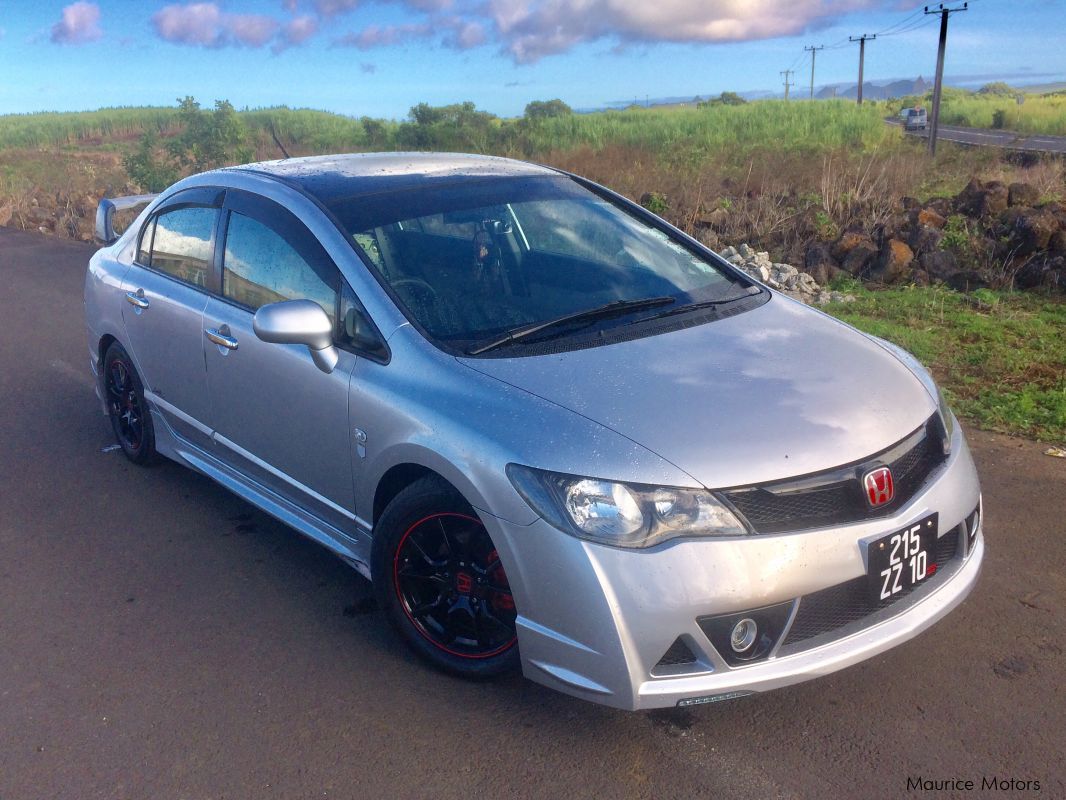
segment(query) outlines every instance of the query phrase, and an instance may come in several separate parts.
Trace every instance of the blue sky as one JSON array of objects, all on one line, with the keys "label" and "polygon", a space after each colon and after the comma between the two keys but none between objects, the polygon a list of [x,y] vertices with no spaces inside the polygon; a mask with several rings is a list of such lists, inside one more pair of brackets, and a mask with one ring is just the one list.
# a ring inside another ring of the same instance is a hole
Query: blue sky
[{"label": "blue sky", "polygon": [[[575,107],[596,107],[612,101],[755,90],[781,91],[781,71],[792,67],[801,88],[809,81],[810,62],[804,44],[830,45],[817,56],[817,84],[855,81],[858,46],[846,43],[849,36],[881,32],[867,47],[866,79],[933,76],[938,25],[913,0],[214,0],[210,2],[166,2],[162,0],[0,0],[0,113],[89,109],[114,105],[172,105],[178,96],[193,95],[206,104],[226,98],[239,108],[278,105],[320,108],[347,114],[403,118],[410,106],[422,101],[439,104],[468,100],[499,115],[518,115],[529,100],[560,97]],[[1001,76],[1020,84],[1066,79],[1063,0],[971,0],[969,10],[951,17],[946,72],[950,76]]]}]

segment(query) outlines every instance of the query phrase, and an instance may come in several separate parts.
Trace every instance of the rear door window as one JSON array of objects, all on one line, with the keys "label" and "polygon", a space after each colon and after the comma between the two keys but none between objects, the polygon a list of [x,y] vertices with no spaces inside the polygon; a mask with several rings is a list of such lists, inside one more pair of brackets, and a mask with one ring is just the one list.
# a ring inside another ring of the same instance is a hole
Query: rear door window
[{"label": "rear door window", "polygon": [[[156,217],[149,266],[189,284],[199,287],[206,287],[211,267],[213,248],[213,237],[218,215],[218,209],[205,207],[183,207],[170,211],[165,211]],[[146,244],[142,238],[141,249]]]}]

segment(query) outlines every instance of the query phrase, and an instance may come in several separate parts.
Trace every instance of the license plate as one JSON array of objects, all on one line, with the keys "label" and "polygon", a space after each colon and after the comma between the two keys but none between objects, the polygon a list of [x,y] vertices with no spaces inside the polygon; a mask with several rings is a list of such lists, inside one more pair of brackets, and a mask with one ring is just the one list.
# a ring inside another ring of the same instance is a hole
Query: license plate
[{"label": "license plate", "polygon": [[898,531],[871,542],[868,546],[868,581],[871,600],[876,604],[888,601],[935,574],[938,565],[934,559],[935,545],[938,533],[938,514],[934,513]]}]

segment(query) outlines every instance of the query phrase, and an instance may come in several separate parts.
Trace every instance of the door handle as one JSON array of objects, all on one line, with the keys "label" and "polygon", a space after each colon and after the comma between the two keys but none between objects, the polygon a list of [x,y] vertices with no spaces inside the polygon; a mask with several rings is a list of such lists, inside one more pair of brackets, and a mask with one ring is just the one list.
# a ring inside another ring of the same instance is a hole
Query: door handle
[{"label": "door handle", "polygon": [[149,301],[144,295],[143,289],[139,289],[135,292],[128,290],[125,294],[126,300],[132,305],[140,309],[147,309],[150,305]]},{"label": "door handle", "polygon": [[238,340],[232,336],[228,325],[223,325],[216,329],[206,329],[205,334],[209,340],[222,347],[232,350],[238,349]]}]

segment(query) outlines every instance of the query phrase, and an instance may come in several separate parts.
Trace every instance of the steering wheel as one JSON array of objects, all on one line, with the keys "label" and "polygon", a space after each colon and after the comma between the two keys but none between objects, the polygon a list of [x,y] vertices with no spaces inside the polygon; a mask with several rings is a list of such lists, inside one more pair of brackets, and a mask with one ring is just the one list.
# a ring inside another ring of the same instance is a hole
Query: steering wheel
[{"label": "steering wheel", "polygon": [[399,289],[402,285],[408,285],[413,286],[427,293],[430,300],[434,302],[437,298],[437,292],[432,286],[425,281],[419,278],[402,278],[391,282],[391,286],[395,289]]}]

